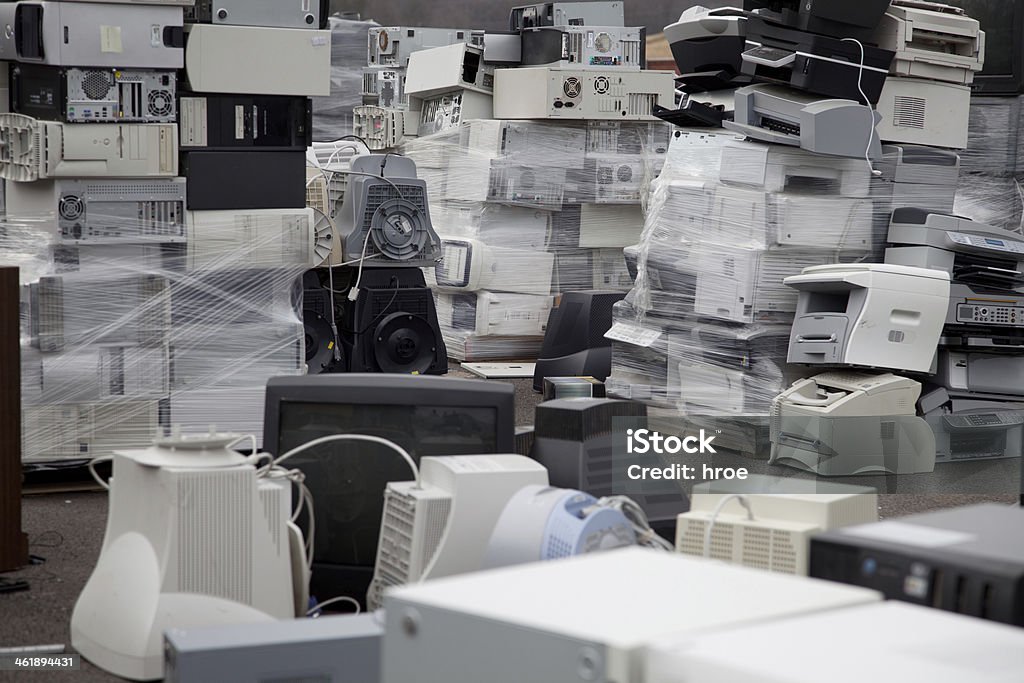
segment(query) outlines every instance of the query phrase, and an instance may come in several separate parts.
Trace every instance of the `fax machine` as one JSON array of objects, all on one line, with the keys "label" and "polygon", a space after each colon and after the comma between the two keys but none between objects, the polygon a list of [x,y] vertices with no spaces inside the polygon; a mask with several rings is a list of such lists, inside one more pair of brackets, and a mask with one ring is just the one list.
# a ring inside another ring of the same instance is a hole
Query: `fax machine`
[{"label": "fax machine", "polygon": [[945,323],[950,295],[949,275],[943,271],[885,264],[838,264],[808,268],[800,275],[786,278],[784,283],[800,292],[790,343],[788,361],[795,364],[874,367],[915,372],[928,372]]},{"label": "fax machine", "polygon": [[972,460],[1020,457],[1024,448],[1024,402],[1017,402],[1021,397],[993,397],[969,394],[940,387],[935,387],[919,400],[919,410],[933,431],[936,439],[936,461],[940,463]]},{"label": "fax machine", "polygon": [[757,140],[800,147],[811,152],[834,156],[860,158],[866,155],[875,158],[881,156],[881,145],[875,131],[880,115],[851,99],[823,99],[781,86],[760,84],[741,88],[736,91],[734,121],[725,121],[722,126]]},{"label": "fax machine", "polygon": [[955,282],[1013,290],[1024,285],[1024,239],[1014,233],[956,216],[930,212],[924,209],[906,208],[893,211],[889,232],[889,242],[894,245],[886,251],[886,262],[946,270]]},{"label": "fax machine", "polygon": [[843,476],[873,474],[913,474],[933,471],[935,462],[935,436],[927,423],[916,416],[915,405],[923,389],[918,382],[891,374],[878,375],[843,372],[832,372],[799,381],[775,399],[772,407],[770,464],[783,465],[815,473],[820,476]]}]

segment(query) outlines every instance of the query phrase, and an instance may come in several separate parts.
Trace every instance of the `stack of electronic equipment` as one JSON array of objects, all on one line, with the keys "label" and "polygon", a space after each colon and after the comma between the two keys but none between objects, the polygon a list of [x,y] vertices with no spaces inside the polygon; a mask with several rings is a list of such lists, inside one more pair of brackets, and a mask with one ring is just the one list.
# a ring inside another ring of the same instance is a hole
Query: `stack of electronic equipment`
[{"label": "stack of electronic equipment", "polygon": [[[984,32],[958,9],[935,4],[886,0],[853,7],[848,3],[748,2],[744,9],[692,10],[665,30],[682,74],[680,85],[691,94],[677,111],[659,113],[678,126],[662,176],[656,182],[642,242],[626,252],[638,279],[632,292],[619,306],[613,328],[613,372],[607,386],[611,395],[640,400],[724,430],[720,442],[760,458],[768,448],[769,420],[777,396],[795,381],[814,374],[801,354],[807,340],[791,342],[793,317],[828,309],[820,300],[800,309],[797,292],[782,281],[815,266],[881,262],[893,209],[927,207],[930,212],[951,213],[958,180],[958,150],[966,145],[968,85],[983,61]],[[911,341],[930,362],[937,339],[920,334]],[[858,279],[858,265],[850,273],[830,272],[822,279]],[[941,291],[942,282],[925,278]]]},{"label": "stack of electronic equipment", "polygon": [[621,250],[638,239],[643,225],[641,203],[648,180],[657,175],[668,146],[670,127],[653,117],[654,105],[670,106],[674,100],[671,73],[644,71],[644,29],[625,27],[622,2],[546,3],[512,9],[509,33],[417,28],[370,29],[366,92],[378,102],[355,110],[355,131],[374,150],[397,146],[416,163],[431,192],[431,207],[442,240],[441,259],[427,278],[437,291],[438,314],[449,354],[458,361],[537,357],[554,298],[562,292],[580,290],[627,290],[631,284]]},{"label": "stack of electronic equipment", "polygon": [[64,1],[0,4],[6,31],[0,50],[10,88],[0,123],[4,152],[0,168],[8,198],[7,227],[0,248],[10,260],[34,266],[24,280],[23,352],[24,456],[27,461],[87,459],[119,449],[145,447],[159,428],[178,423],[204,429],[212,422],[230,432],[261,435],[265,384],[271,376],[303,373],[303,329],[298,310],[298,281],[304,271],[323,262],[334,238],[305,206],[305,154],[311,130],[310,96],[329,94],[330,33],[322,30],[326,3],[283,9],[279,3],[233,0],[124,3]]}]

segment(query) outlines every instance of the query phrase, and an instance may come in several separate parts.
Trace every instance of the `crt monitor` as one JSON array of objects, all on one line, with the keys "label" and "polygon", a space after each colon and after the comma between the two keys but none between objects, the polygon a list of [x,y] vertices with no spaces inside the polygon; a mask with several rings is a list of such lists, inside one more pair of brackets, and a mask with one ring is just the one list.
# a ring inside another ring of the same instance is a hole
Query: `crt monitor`
[{"label": "crt monitor", "polygon": [[[320,437],[349,433],[387,438],[405,449],[417,461],[424,456],[514,453],[514,389],[510,384],[440,377],[375,374],[345,374],[272,378],[267,385],[263,449],[277,456]],[[388,481],[411,481],[414,476],[403,459],[387,447],[370,442],[334,441],[310,448],[285,461],[286,466],[302,470],[314,500],[315,521],[313,570],[310,593],[321,601],[343,595],[363,601],[372,578],[383,508],[383,495]]]}]

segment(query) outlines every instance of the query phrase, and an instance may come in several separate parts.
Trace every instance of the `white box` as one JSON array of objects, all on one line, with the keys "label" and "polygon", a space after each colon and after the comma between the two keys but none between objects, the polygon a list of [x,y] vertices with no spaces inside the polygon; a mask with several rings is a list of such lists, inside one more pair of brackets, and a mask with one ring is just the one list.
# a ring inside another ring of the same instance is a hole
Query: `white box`
[{"label": "white box", "polygon": [[313,209],[278,209],[242,211],[191,211],[187,212],[188,244],[187,268],[191,271],[199,270],[318,267],[322,262],[317,253],[314,231],[315,219]]},{"label": "white box", "polygon": [[426,271],[433,281],[428,283],[443,291],[462,292],[485,290],[546,296],[550,294],[555,255],[544,251],[496,247],[492,247],[479,240],[453,237],[442,237],[441,244],[442,258],[432,271]]},{"label": "white box", "polygon": [[447,233],[479,240],[490,246],[542,251],[546,249],[551,214],[547,211],[531,208],[450,200],[431,205],[432,219],[439,225],[444,226]]},{"label": "white box", "polygon": [[178,175],[178,129],[176,124],[67,124],[37,120],[20,114],[1,114],[0,119],[0,177],[9,180],[25,182],[49,178],[101,177],[132,178],[160,176],[172,177]]},{"label": "white box", "polygon": [[647,683],[819,683],[826,679],[831,683],[926,681],[930,683],[1015,683],[1024,669],[1024,631],[1018,628],[934,609],[891,601],[778,620],[725,632],[689,635],[659,641],[652,646],[646,659]]},{"label": "white box", "polygon": [[257,449],[262,447],[262,439],[266,386],[264,385],[248,387],[230,386],[215,386],[173,391],[170,397],[166,419],[169,427],[181,427],[182,434],[207,434],[212,426],[217,432],[255,436]]},{"label": "white box", "polygon": [[862,198],[870,197],[871,191],[871,170],[863,159],[851,159],[825,156],[782,145],[770,145],[747,140],[731,140],[722,147],[720,179],[723,183],[752,186],[768,192],[796,191],[810,193]]},{"label": "white box", "polygon": [[483,61],[483,48],[460,43],[447,46],[418,51],[411,55],[406,73],[405,92],[407,96],[425,99],[458,90],[475,90],[489,93],[493,91],[494,82],[493,67],[486,66]]},{"label": "white box", "polygon": [[28,1],[5,3],[0,9],[0,25],[7,27],[0,35],[0,59],[25,62],[67,66],[179,69],[183,66],[183,51],[180,45],[183,22],[183,13],[181,7],[90,2]]},{"label": "white box", "polygon": [[620,72],[615,70],[591,70],[564,68],[537,67],[531,68],[499,69],[495,70],[495,86],[494,117],[498,119],[614,120],[623,121],[655,121],[653,109],[656,104],[671,109],[675,104],[674,73],[667,71]]},{"label": "white box", "polygon": [[484,681],[492,683],[546,682],[580,680],[644,683],[644,651],[649,644],[667,635],[692,636],[795,615],[846,608],[880,601],[878,592],[822,581],[767,573],[646,549],[631,548],[466,575],[393,590],[385,599],[386,621],[382,683],[450,683],[454,681]]},{"label": "white box", "polygon": [[971,102],[971,87],[935,81],[888,76],[876,108],[882,117],[877,126],[877,133],[882,142],[915,144],[954,149],[965,149],[968,145],[968,137]]},{"label": "white box", "polygon": [[438,292],[435,297],[440,325],[453,332],[482,336],[524,336],[539,337],[544,335],[553,303],[553,297],[480,291],[473,293],[454,293]]},{"label": "white box", "polygon": [[266,95],[329,96],[331,85],[331,32],[318,30],[218,25],[192,24],[188,31],[184,64],[189,86],[196,92]]},{"label": "white box", "polygon": [[23,395],[26,403],[76,403],[130,399],[165,399],[169,391],[169,353],[167,344],[148,347],[133,345],[98,344],[67,350],[63,353],[45,354],[23,349]]},{"label": "white box", "polygon": [[481,44],[483,37],[482,33],[468,29],[459,29],[416,27],[374,27],[368,30],[368,43],[367,64],[371,66],[386,66],[403,68],[407,66],[411,55],[418,51],[460,43]]},{"label": "white box", "polygon": [[34,406],[25,406],[23,411],[22,456],[24,462],[42,462],[58,460],[79,460],[114,454],[114,450],[145,449],[151,444],[160,423],[160,403],[156,401],[117,400],[89,403]]}]

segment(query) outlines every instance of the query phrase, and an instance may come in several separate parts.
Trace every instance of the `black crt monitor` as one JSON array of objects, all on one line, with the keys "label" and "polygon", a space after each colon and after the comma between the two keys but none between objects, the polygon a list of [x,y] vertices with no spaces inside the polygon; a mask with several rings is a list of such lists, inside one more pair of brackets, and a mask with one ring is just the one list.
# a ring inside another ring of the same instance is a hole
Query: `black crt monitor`
[{"label": "black crt monitor", "polygon": [[975,93],[987,95],[1016,95],[1024,93],[1024,0],[943,0],[949,4],[964,9],[968,16],[979,21],[982,29],[986,32],[985,61],[983,70],[976,76],[972,88]]},{"label": "black crt monitor", "polygon": [[[345,374],[272,378],[267,384],[263,449],[277,456],[322,437],[340,434],[360,434],[385,438],[404,448],[417,462],[425,456],[515,453],[514,388],[508,383],[429,376],[371,374]],[[377,443],[339,440],[315,446],[288,459],[282,464],[303,471],[315,505],[314,557],[310,593],[321,601],[345,595],[364,603],[374,570],[386,483],[393,481],[412,481],[413,475],[403,458],[387,447]]]}]

